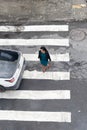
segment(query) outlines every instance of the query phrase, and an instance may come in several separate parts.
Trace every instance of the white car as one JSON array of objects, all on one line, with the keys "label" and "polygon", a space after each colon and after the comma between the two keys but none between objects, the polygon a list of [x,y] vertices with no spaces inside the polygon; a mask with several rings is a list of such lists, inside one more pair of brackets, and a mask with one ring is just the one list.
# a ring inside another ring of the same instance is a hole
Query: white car
[{"label": "white car", "polygon": [[9,89],[18,89],[21,81],[22,80],[22,76],[25,68],[25,60],[21,52],[15,51],[14,50],[0,49],[0,90],[1,92]]}]

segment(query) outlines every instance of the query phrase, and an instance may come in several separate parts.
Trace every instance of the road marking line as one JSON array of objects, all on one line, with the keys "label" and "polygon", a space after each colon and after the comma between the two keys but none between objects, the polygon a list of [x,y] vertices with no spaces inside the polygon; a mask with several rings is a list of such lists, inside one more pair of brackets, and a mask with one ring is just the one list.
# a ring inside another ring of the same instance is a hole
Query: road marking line
[{"label": "road marking line", "polygon": [[15,91],[6,91],[5,93],[1,93],[0,95],[0,99],[28,99],[37,100],[41,100],[56,99],[70,99],[71,98],[70,95],[70,90],[48,90],[44,91],[46,90],[40,91],[42,90],[37,91],[27,90],[28,91],[24,90],[17,90]]},{"label": "road marking line", "polygon": [[[50,56],[53,62],[54,61],[63,61],[67,62],[70,61],[69,54],[70,53],[65,53],[67,54],[50,54]],[[39,61],[38,56],[38,54],[23,54],[24,58],[25,56],[26,61]]]},{"label": "road marking line", "polygon": [[38,111],[40,112],[36,111],[19,111],[5,110],[0,110],[0,120],[8,120],[23,121],[33,121],[48,122],[66,122],[71,123],[71,113],[69,112],[46,112]]},{"label": "road marking line", "polygon": [[0,31],[3,32],[29,32],[38,31],[36,32],[43,31],[55,31],[53,32],[60,31],[68,31],[69,30],[69,26],[67,25],[30,25],[28,26],[0,26]]},{"label": "road marking line", "polygon": [[36,71],[35,69],[35,71],[31,71],[25,70],[24,72],[23,79],[40,79],[53,80],[70,80],[70,72],[44,72],[46,73]]},{"label": "road marking line", "polygon": [[44,45],[57,46],[69,46],[69,39],[0,39],[0,47],[1,45],[4,46],[8,46],[12,45],[17,46],[17,45],[22,46],[31,46]]},{"label": "road marking line", "polygon": [[86,4],[75,4],[71,6],[73,7],[71,8],[75,8],[78,9],[87,7]]}]

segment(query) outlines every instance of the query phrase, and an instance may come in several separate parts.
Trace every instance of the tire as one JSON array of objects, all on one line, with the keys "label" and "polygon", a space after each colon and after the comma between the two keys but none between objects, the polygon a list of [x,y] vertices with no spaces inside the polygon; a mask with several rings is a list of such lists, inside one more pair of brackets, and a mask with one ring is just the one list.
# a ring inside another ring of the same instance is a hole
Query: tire
[{"label": "tire", "polygon": [[2,86],[0,84],[0,92],[5,92],[7,90]]}]

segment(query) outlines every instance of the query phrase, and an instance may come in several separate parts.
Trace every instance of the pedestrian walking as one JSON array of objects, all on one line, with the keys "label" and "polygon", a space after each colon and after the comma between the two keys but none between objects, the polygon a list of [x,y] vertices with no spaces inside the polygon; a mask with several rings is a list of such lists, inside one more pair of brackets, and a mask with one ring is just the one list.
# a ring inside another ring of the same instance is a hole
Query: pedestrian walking
[{"label": "pedestrian walking", "polygon": [[40,60],[41,65],[43,73],[44,72],[50,67],[50,65],[49,60],[51,63],[51,59],[48,51],[44,46],[40,46],[42,47],[40,48],[38,57]]}]

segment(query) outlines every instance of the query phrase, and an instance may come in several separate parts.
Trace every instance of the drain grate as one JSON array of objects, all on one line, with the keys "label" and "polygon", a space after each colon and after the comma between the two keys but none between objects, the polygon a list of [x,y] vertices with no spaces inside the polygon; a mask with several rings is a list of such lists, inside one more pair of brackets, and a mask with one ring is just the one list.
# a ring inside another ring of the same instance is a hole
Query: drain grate
[{"label": "drain grate", "polygon": [[83,30],[77,29],[73,29],[70,33],[70,39],[71,39],[75,41],[81,41],[85,39],[86,34]]}]

